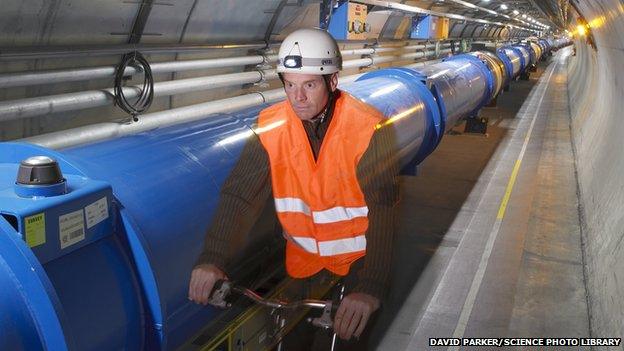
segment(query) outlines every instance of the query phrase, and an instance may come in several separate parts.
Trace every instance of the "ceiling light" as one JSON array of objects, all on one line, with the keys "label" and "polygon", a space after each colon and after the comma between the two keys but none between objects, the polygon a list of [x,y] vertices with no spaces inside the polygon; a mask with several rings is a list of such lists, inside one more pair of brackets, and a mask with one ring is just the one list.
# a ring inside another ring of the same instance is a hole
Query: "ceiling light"
[{"label": "ceiling light", "polygon": [[513,10],[513,14],[516,15],[520,14],[519,13],[519,11],[517,10]]},{"label": "ceiling light", "polygon": [[508,9],[507,5],[503,4],[500,6],[501,9],[506,10]]}]

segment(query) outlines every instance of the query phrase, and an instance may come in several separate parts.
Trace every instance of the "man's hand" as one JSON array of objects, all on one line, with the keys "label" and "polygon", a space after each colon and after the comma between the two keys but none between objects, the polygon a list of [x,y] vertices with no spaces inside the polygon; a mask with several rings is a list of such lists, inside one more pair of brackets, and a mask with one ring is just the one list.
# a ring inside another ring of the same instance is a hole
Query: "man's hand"
[{"label": "man's hand", "polygon": [[334,320],[334,331],[341,339],[348,340],[354,335],[357,339],[361,335],[372,313],[378,309],[380,304],[378,299],[370,295],[363,293],[352,293],[344,297],[336,313]]},{"label": "man's hand", "polygon": [[199,304],[208,305],[210,295],[215,284],[218,280],[227,279],[227,277],[223,271],[213,264],[202,264],[195,267],[192,272],[189,287],[189,299]]}]

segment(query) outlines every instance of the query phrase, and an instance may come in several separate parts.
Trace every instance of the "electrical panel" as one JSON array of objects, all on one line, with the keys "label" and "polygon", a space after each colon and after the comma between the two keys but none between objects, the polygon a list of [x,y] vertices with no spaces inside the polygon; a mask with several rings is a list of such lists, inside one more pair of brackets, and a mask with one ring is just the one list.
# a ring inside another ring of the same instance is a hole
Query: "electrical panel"
[{"label": "electrical panel", "polygon": [[367,6],[365,5],[346,1],[333,10],[328,29],[329,33],[337,40],[366,40],[371,30],[370,24],[366,22],[367,16]]},{"label": "electrical panel", "polygon": [[439,17],[431,15],[427,15],[423,16],[417,16],[412,19],[412,29],[410,37],[412,39],[434,39],[439,40],[448,38],[449,28],[449,19],[447,18]]}]

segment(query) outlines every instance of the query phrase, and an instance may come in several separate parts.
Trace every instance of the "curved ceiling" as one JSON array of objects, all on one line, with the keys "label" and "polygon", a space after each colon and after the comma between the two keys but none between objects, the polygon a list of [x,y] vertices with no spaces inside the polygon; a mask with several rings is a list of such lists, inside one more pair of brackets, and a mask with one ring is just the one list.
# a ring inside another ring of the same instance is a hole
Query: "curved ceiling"
[{"label": "curved ceiling", "polygon": [[[72,0],[3,0],[3,10],[0,14],[0,47],[33,46],[121,44],[130,42],[150,44],[181,44],[231,43],[279,40],[295,27],[318,25],[320,8],[318,0],[263,0],[259,1],[237,0],[136,0],[98,1]],[[507,23],[512,20],[482,10],[489,9],[513,17],[513,9],[548,24],[554,25],[560,21],[558,3],[566,0],[518,0],[508,1],[492,0],[488,1],[434,0],[412,1],[399,0],[394,2],[431,10],[463,15],[467,17]],[[404,17],[410,17],[414,14],[399,13],[380,6],[369,5],[369,11],[379,17],[372,32],[377,37],[403,39],[403,31],[397,34],[397,28],[406,26]],[[477,36],[499,37],[503,32],[513,35],[524,35],[529,34],[518,30],[502,30],[502,26],[493,24],[486,26],[482,24],[468,26],[465,21],[451,20],[452,33],[460,33],[462,37]],[[508,10],[500,9],[503,3],[508,4]],[[478,6],[472,9],[471,4]]]}]

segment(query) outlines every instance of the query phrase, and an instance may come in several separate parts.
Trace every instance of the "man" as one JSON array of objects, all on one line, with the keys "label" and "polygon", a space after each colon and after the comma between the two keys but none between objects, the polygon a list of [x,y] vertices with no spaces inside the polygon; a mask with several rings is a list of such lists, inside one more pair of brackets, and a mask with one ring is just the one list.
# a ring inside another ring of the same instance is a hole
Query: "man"
[{"label": "man", "polygon": [[[381,127],[382,115],[375,109],[338,90],[338,72],[341,68],[342,60],[337,43],[327,32],[319,29],[301,29],[290,34],[280,46],[278,69],[288,99],[260,112],[256,131],[260,138],[253,138],[247,143],[239,161],[223,187],[220,205],[206,238],[205,249],[192,273],[189,288],[189,299],[205,305],[214,283],[227,277],[224,271],[228,239],[241,231],[248,230],[259,212],[260,206],[272,193],[276,211],[286,239],[286,270],[291,277],[302,280],[328,273],[346,277],[346,293],[334,317],[334,330],[341,339],[347,341],[362,335],[372,314],[378,309],[388,284],[396,207],[398,200],[398,170],[393,145],[392,128]],[[250,170],[267,170],[250,175]]]}]

